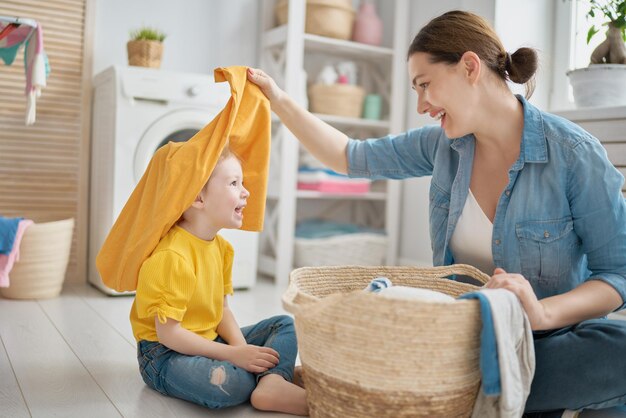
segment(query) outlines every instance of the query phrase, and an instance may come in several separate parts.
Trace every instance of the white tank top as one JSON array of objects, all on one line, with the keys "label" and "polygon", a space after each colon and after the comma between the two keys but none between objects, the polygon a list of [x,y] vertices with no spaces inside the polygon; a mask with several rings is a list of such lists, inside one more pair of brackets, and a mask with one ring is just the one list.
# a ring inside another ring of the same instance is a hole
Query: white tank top
[{"label": "white tank top", "polygon": [[455,263],[469,264],[476,267],[491,277],[495,268],[492,251],[492,241],[493,225],[481,208],[470,190],[467,197],[465,204],[450,241],[450,248],[452,252]]}]

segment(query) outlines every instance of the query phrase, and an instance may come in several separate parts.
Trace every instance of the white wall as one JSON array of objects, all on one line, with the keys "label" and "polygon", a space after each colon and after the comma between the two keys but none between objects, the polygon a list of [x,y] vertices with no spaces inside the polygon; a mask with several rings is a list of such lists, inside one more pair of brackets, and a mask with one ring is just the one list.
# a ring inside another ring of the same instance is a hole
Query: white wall
[{"label": "white wall", "polygon": [[126,43],[129,39],[129,32],[143,25],[155,27],[165,32],[167,37],[164,43],[164,54],[161,68],[165,70],[212,74],[213,69],[220,66],[237,65],[257,65],[258,4],[257,0],[237,0],[219,1],[197,0],[172,1],[164,0],[96,0],[96,17],[94,39],[94,53],[93,70],[96,74],[112,65],[127,65]]},{"label": "white wall", "polygon": [[[549,102],[551,82],[550,72],[553,40],[553,4],[544,0],[528,0],[521,2],[514,0],[440,0],[433,2],[413,0],[411,4],[408,38],[410,42],[421,27],[431,19],[447,11],[455,9],[467,10],[481,15],[493,25],[508,52],[513,52],[521,46],[529,46],[539,49],[540,59],[540,70],[538,75],[537,86],[531,102],[540,107],[546,109]],[[428,213],[430,177],[405,180],[403,184],[399,259],[401,263],[423,265],[432,263],[432,254],[429,234]],[[416,95],[411,89],[407,91],[407,129],[434,123],[431,118],[416,114]]]}]

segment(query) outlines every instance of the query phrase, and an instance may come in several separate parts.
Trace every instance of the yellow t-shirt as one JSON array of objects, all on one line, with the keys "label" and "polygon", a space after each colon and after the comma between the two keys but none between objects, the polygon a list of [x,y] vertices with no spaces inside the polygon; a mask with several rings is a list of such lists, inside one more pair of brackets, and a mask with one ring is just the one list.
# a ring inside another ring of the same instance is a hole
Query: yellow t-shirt
[{"label": "yellow t-shirt", "polygon": [[160,242],[148,259],[144,261],[140,269],[135,299],[131,309],[130,320],[136,340],[158,341],[155,324],[155,315],[162,324],[169,318],[179,321],[182,327],[210,340],[217,338],[217,328],[222,319],[224,294],[233,294],[231,273],[234,252],[230,243],[218,235],[211,241],[202,240],[176,224]]}]

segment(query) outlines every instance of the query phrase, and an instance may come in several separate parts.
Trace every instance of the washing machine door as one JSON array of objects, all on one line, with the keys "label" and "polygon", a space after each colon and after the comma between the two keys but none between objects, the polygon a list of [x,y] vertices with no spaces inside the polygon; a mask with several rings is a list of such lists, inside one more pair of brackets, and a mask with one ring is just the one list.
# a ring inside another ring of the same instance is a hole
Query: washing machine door
[{"label": "washing machine door", "polygon": [[154,122],[149,127],[142,136],[135,151],[134,164],[134,179],[136,185],[143,175],[153,155],[157,149],[171,141],[176,142],[183,142],[188,140],[211,121],[214,119],[221,109],[179,109],[165,115]]}]

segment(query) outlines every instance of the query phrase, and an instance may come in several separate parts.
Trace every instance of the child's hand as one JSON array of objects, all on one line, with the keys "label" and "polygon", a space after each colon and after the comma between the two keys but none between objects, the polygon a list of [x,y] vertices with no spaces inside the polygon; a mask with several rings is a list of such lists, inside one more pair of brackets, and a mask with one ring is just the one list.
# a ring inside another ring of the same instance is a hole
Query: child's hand
[{"label": "child's hand", "polygon": [[259,86],[259,87],[264,94],[270,101],[270,103],[277,101],[280,98],[282,91],[276,84],[274,80],[264,72],[262,70],[256,69],[248,68],[247,73],[247,77],[250,81]]},{"label": "child's hand", "polygon": [[231,346],[231,357],[229,360],[235,365],[252,373],[261,373],[276,366],[279,361],[279,354],[271,348],[247,344],[248,345],[235,346]]}]

